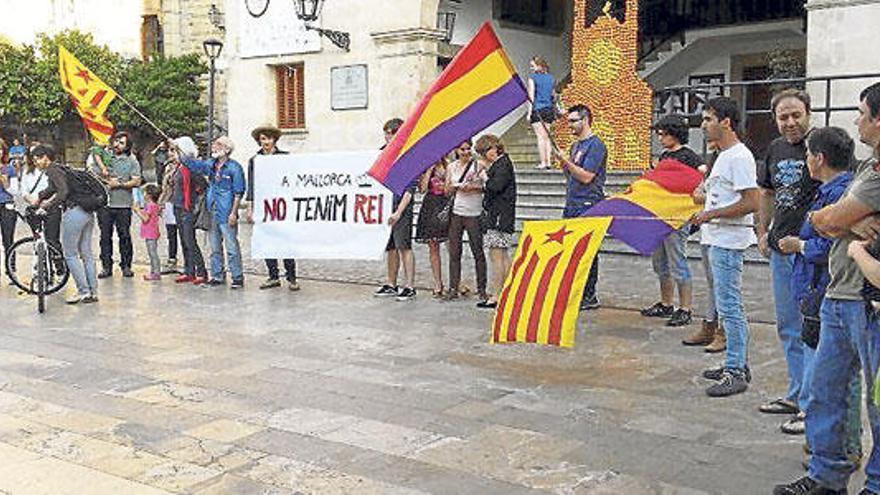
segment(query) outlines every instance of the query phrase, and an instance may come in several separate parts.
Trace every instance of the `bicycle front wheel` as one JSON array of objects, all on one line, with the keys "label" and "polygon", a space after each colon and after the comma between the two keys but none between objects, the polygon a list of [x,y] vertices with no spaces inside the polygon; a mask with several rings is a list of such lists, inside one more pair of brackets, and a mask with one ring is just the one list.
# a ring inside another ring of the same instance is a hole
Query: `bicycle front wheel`
[{"label": "bicycle front wheel", "polygon": [[38,300],[38,313],[45,313],[45,304],[48,260],[45,244],[37,243],[36,248],[37,267],[36,272],[36,293]]},{"label": "bicycle front wheel", "polygon": [[[21,290],[30,294],[37,294],[37,287],[41,269],[37,251],[37,238],[29,237],[18,240],[12,245],[6,258],[6,272],[13,284]],[[65,286],[69,277],[69,273],[61,253],[50,244],[43,244],[47,256],[43,256],[42,269],[42,278],[44,282],[44,294],[49,295],[55,293]]]}]

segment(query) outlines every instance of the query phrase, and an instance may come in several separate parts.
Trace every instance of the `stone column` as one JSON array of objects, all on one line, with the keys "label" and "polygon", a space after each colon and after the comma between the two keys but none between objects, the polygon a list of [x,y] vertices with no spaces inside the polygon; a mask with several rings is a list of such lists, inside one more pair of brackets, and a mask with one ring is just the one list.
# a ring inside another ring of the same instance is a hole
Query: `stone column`
[{"label": "stone column", "polygon": [[[880,73],[880,59],[877,55],[877,34],[880,29],[880,0],[808,0],[807,5],[808,14],[807,73],[808,77],[833,76],[852,74]],[[864,87],[879,81],[878,77],[874,78],[832,82],[830,96],[826,91],[826,84],[822,82],[809,83],[807,88],[813,100],[814,108],[825,107],[828,95],[832,107],[857,106],[859,94]],[[847,129],[858,143],[858,135],[853,122],[856,112],[833,112],[829,123]],[[815,125],[825,125],[825,114],[817,111],[814,116]],[[868,156],[869,150],[861,144],[856,153],[861,157]]]}]

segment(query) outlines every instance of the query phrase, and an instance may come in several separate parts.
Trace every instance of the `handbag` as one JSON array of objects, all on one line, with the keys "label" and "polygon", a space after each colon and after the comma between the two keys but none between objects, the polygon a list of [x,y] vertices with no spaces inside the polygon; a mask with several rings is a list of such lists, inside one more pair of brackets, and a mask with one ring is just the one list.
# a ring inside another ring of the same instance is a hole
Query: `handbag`
[{"label": "handbag", "polygon": [[212,215],[206,204],[206,194],[201,194],[193,210],[193,215],[195,219],[194,225],[195,229],[199,230],[210,231],[212,227],[213,223]]},{"label": "handbag", "polygon": [[800,309],[803,321],[801,339],[806,345],[812,349],[816,349],[819,341],[819,337],[821,321],[820,317],[821,305],[824,298],[824,290],[818,288],[819,278],[823,270],[827,271],[827,265],[815,265],[812,281],[805,297],[801,300]]},{"label": "handbag", "polygon": [[[455,197],[456,193],[454,191],[449,196],[446,203],[443,207],[437,214],[437,219],[440,223],[442,227],[444,224],[447,228],[450,220]],[[467,165],[463,173],[457,182],[461,183],[467,175],[474,161],[470,161]]]}]

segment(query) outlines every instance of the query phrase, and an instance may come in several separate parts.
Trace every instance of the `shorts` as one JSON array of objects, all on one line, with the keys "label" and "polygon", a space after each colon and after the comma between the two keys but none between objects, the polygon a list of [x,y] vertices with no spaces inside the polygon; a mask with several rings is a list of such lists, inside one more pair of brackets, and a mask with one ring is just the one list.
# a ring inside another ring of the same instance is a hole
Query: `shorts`
[{"label": "shorts", "polygon": [[690,226],[686,224],[678,230],[670,234],[656,250],[652,255],[652,263],[655,273],[661,278],[671,278],[676,282],[680,284],[691,282],[691,278],[686,251],[687,240],[690,232]]},{"label": "shorts", "polygon": [[404,214],[392,228],[391,235],[385,249],[386,251],[401,250],[412,250],[413,218],[412,212],[409,214]]},{"label": "shorts", "polygon": [[554,108],[550,107],[546,108],[538,109],[532,111],[529,121],[533,124],[542,121],[548,124],[555,122],[556,116]]},{"label": "shorts", "polygon": [[486,231],[483,237],[483,244],[485,248],[492,249],[509,249],[512,244],[512,234],[510,233],[498,231],[498,230],[491,229]]}]

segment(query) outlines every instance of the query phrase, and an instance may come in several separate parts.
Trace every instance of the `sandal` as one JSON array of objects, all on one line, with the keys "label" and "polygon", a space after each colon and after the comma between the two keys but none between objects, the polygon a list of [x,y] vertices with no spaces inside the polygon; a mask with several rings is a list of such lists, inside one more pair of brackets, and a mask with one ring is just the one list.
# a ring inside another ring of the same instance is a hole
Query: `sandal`
[{"label": "sandal", "polygon": [[434,289],[432,292],[432,297],[436,299],[442,299],[444,296],[444,290],[442,286],[440,289]]},{"label": "sandal", "polygon": [[785,399],[779,398],[759,406],[759,412],[767,414],[795,414],[799,413],[799,409],[797,405]]}]

